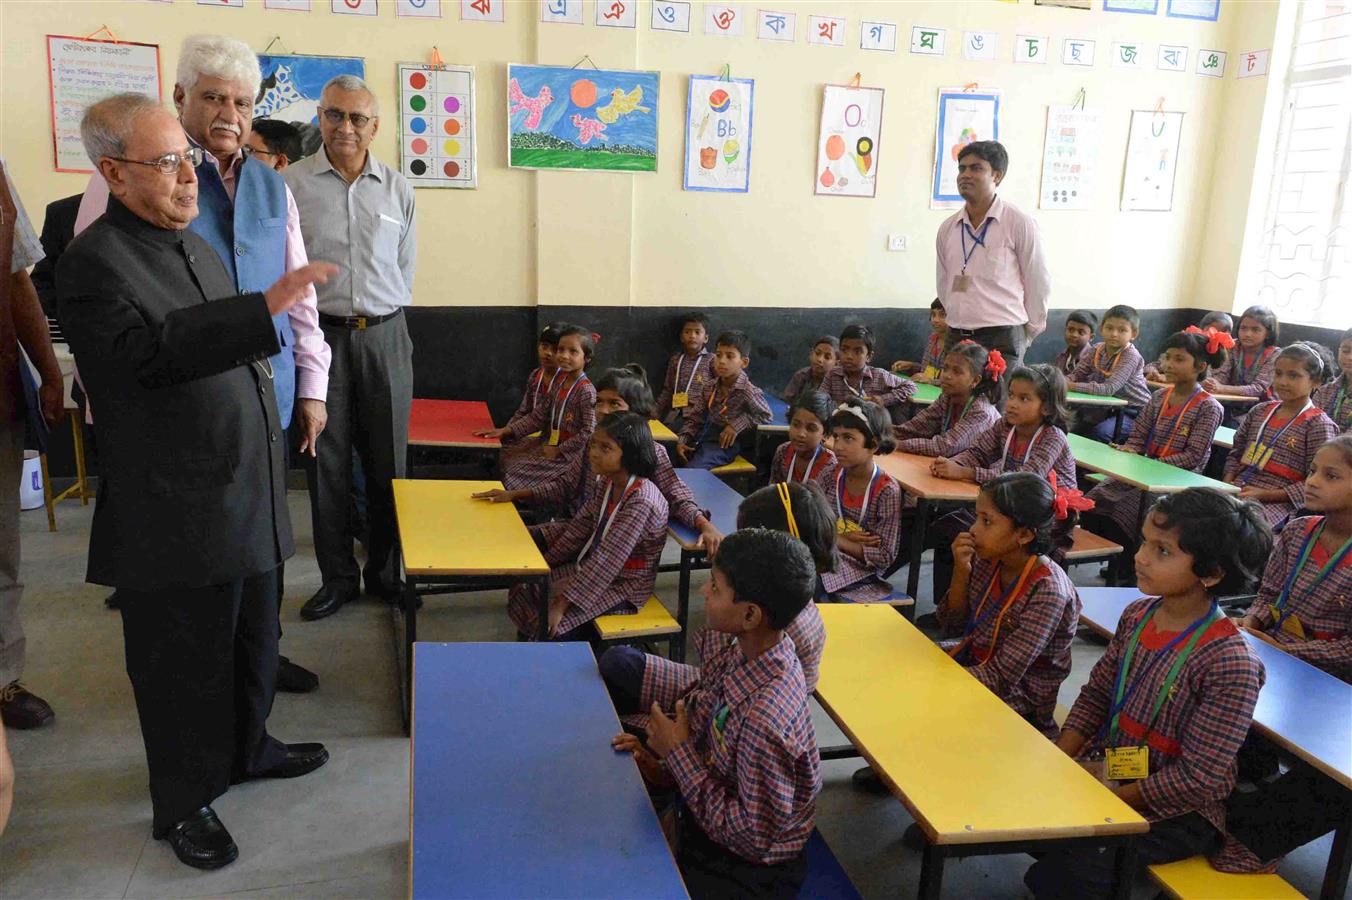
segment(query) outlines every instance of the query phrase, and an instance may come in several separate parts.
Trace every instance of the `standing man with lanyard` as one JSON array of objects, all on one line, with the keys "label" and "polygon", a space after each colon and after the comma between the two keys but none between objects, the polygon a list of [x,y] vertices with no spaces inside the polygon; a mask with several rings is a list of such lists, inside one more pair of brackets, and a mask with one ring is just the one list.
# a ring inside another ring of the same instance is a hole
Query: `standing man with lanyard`
[{"label": "standing man with lanyard", "polygon": [[368,559],[363,573],[368,593],[393,602],[399,596],[392,481],[405,475],[409,416],[412,397],[412,348],[402,310],[412,299],[416,251],[413,191],[406,180],[368,152],[379,126],[378,101],[361,78],[338,75],[323,88],[319,108],[323,150],[287,168],[284,176],[299,205],[305,244],[311,254],[340,263],[342,272],[318,289],[319,319],[332,353],[328,391],[328,425],[316,459],[307,458],[315,548],[324,586],[302,607],[301,616],[309,621],[331,615],[359,594],[359,574],[349,522],[354,447],[365,472],[369,522]]},{"label": "standing man with lanyard", "polygon": [[1050,280],[1037,226],[1032,217],[995,194],[1007,171],[1008,157],[1004,146],[994,141],[979,141],[964,146],[958,161],[957,187],[966,205],[942,224],[937,233],[937,292],[948,317],[945,350],[962,340],[973,340],[990,350],[999,349],[1011,371],[1020,364],[1027,345],[1045,329]]}]

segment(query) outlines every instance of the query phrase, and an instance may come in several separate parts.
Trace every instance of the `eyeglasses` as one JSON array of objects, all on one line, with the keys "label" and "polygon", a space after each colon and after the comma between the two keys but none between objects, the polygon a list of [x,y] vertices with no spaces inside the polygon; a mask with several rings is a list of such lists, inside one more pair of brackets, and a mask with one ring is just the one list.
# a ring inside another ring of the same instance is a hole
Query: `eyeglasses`
[{"label": "eyeglasses", "polygon": [[245,156],[250,156],[259,155],[272,157],[281,155],[281,154],[268,150],[255,148],[251,145],[247,145],[241,146],[241,150]]},{"label": "eyeglasses", "polygon": [[323,114],[326,120],[335,126],[340,125],[346,120],[350,121],[354,129],[361,130],[376,117],[363,114],[330,108],[317,108],[318,111]]},{"label": "eyeglasses", "polygon": [[168,153],[154,160],[136,160],[124,158],[111,157],[116,161],[155,167],[162,175],[176,175],[184,161],[189,162],[191,166],[195,168],[203,162],[203,150],[198,147],[189,147],[185,151]]}]

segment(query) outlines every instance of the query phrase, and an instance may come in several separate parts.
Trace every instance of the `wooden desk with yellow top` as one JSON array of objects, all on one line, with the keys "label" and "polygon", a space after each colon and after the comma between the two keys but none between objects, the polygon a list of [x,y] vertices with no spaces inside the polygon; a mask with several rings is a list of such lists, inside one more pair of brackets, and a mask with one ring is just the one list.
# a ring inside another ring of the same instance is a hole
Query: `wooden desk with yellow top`
[{"label": "wooden desk with yellow top", "polygon": [[1007,706],[911,624],[889,608],[871,605],[825,604],[818,606],[828,634],[816,694],[821,704],[918,823],[926,839],[919,891],[920,898],[938,898],[947,857],[1034,852],[1075,844],[1111,847],[1117,852],[1114,897],[1129,898],[1136,865],[1136,837],[1148,830],[1148,822]]}]

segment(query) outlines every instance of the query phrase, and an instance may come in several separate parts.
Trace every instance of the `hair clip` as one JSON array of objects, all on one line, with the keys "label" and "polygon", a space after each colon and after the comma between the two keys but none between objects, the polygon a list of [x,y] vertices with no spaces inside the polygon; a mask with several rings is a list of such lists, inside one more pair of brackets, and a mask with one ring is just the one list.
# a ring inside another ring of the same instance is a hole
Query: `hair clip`
[{"label": "hair clip", "polygon": [[1064,521],[1069,515],[1071,510],[1080,511],[1085,511],[1095,508],[1096,502],[1088,498],[1078,489],[1058,487],[1056,472],[1052,471],[1048,473],[1049,481],[1054,491],[1053,508],[1057,521]]},{"label": "hair clip", "polygon": [[998,349],[991,349],[989,353],[987,362],[985,366],[985,372],[991,376],[993,380],[999,380],[1007,369],[1007,363]]},{"label": "hair clip", "polygon": [[601,333],[591,332],[591,338],[594,344],[599,344],[601,341]]},{"label": "hair clip", "polygon": [[834,413],[847,413],[859,419],[866,427],[867,433],[872,434],[872,427],[867,416],[860,407],[846,403],[840,403]]},{"label": "hair clip", "polygon": [[1204,330],[1194,325],[1190,325],[1183,331],[1187,333],[1204,335],[1207,339],[1207,352],[1214,355],[1220,348],[1231,349],[1236,345],[1233,337],[1225,332],[1217,330],[1214,326],[1210,326]]}]

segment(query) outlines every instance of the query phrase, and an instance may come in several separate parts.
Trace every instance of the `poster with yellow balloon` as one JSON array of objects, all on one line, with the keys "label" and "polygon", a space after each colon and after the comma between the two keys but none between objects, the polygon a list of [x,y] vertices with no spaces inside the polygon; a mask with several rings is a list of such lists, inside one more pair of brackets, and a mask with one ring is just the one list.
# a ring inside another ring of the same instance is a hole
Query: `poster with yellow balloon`
[{"label": "poster with yellow balloon", "polygon": [[689,80],[684,177],[684,190],[746,193],[749,189],[749,178],[753,113],[754,83],[752,79],[737,79],[714,76],[691,75]]},{"label": "poster with yellow balloon", "polygon": [[883,88],[825,84],[819,132],[817,159],[814,180],[816,195],[874,198],[876,194],[884,94]]}]

